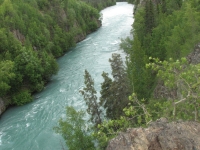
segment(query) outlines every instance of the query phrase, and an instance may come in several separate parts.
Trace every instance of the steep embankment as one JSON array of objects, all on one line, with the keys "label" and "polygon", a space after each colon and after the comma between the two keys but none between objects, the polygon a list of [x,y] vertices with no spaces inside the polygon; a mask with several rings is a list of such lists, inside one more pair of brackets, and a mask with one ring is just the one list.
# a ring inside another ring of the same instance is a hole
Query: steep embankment
[{"label": "steep embankment", "polygon": [[[138,5],[134,8],[137,8],[135,12],[133,28],[133,40],[127,39],[124,48],[129,54],[128,71],[129,77],[131,81],[132,87],[142,105],[140,106],[144,112],[140,111],[137,112],[137,105],[133,103],[133,108],[126,114],[133,113],[127,122],[133,120],[128,127],[139,127],[134,129],[130,129],[127,133],[123,133],[113,140],[111,140],[107,150],[128,149],[155,149],[200,149],[199,140],[200,142],[200,137],[199,133],[200,127],[199,123],[195,122],[187,122],[189,120],[199,121],[199,90],[199,42],[200,32],[199,28],[200,18],[200,1],[170,1],[164,0],[160,1],[150,0],[138,0]],[[141,125],[146,126],[148,117],[155,120],[161,117],[165,117],[172,121],[181,119],[187,121],[185,122],[177,122],[169,123],[166,121],[158,121],[148,128],[147,129],[139,128]],[[146,116],[148,110],[150,115]],[[144,110],[144,105],[148,109]]]},{"label": "steep embankment", "polygon": [[169,123],[165,118],[161,118],[155,122],[152,122],[148,128],[136,128],[128,129],[126,132],[122,133],[118,136],[110,141],[107,150],[161,150],[167,150],[165,149],[172,150],[196,150],[200,149],[200,142],[199,144],[200,138],[200,124],[196,122],[191,122],[189,121],[185,122],[181,121],[173,122]]},{"label": "steep embankment", "polygon": [[[67,52],[69,48],[75,45],[79,41],[83,40],[87,34],[93,32],[101,25],[100,16],[98,10],[83,1],[77,0],[53,0],[49,1],[45,0],[33,0],[29,1],[19,0],[0,0],[0,21],[1,19],[0,28],[0,99],[0,107],[1,113],[5,108],[4,104],[13,105],[22,105],[33,100],[32,99],[31,94],[42,90],[52,75],[57,73],[58,69],[58,66],[55,59]],[[106,3],[102,0],[98,2]]]},{"label": "steep embankment", "polygon": [[114,5],[115,4],[117,0],[81,0],[88,3],[99,10],[103,10],[102,9],[107,7],[110,6]]}]

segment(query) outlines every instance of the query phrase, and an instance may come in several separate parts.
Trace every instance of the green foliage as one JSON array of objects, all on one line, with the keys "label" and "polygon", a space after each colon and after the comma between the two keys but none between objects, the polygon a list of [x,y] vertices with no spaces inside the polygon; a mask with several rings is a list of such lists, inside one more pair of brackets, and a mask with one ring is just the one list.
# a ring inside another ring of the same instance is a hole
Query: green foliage
[{"label": "green foliage", "polygon": [[100,95],[101,93],[100,101],[100,105],[106,107],[104,108],[109,107],[109,102],[110,100],[112,101],[111,97],[110,99],[111,94],[112,91],[110,90],[112,85],[112,79],[108,76],[109,74],[104,72],[103,71],[102,76],[104,80],[103,84],[102,82],[101,84],[101,88]]},{"label": "green foliage", "polygon": [[145,11],[143,7],[139,7],[141,8],[138,8],[137,12],[134,16],[135,20],[133,24],[133,29],[132,34],[134,34],[132,35],[137,34],[138,39],[141,43],[142,44],[144,39],[142,38],[144,38],[146,34],[144,29],[146,28],[145,25],[145,18],[144,20],[145,16],[144,18],[145,14]]},{"label": "green foliage", "polygon": [[15,59],[16,66],[18,71],[23,75],[23,79],[30,84],[30,89],[34,91],[41,91],[43,88],[43,84],[44,84],[42,80],[42,76],[43,72],[44,71],[40,61],[37,57],[37,54],[33,51],[31,49],[27,49],[23,48],[20,52],[18,56]]},{"label": "green foliage", "polygon": [[12,97],[11,101],[13,101],[10,103],[17,105],[23,105],[32,101],[33,99],[30,92],[27,90],[20,90],[20,92],[15,93]]},{"label": "green foliage", "polygon": [[127,121],[125,117],[122,117],[117,120],[107,120],[107,121],[105,120],[102,124],[98,125],[97,131],[93,133],[94,140],[95,139],[96,139],[98,143],[97,148],[98,149],[102,149],[100,150],[106,149],[107,145],[109,141],[110,140],[116,136],[117,136],[119,132],[123,131],[128,127],[129,127],[128,121]]},{"label": "green foliage", "polygon": [[124,111],[131,125],[136,127],[141,126],[146,126],[149,122],[153,121],[152,120],[151,116],[150,111],[145,104],[145,100],[144,99],[138,100],[137,96],[134,92],[130,97],[129,95],[129,99],[130,101],[129,106],[124,108]]},{"label": "green foliage", "polygon": [[89,150],[95,150],[95,148],[92,137],[93,136],[89,135],[90,130],[89,129],[87,124],[86,126],[86,122],[83,118],[84,116],[84,112],[82,111],[77,111],[72,107],[66,107],[66,119],[64,120],[61,118],[59,121],[59,126],[54,128],[54,129],[57,133],[61,134],[66,142],[66,144],[69,150],[84,150],[82,149]]},{"label": "green foliage", "polygon": [[138,4],[137,12],[134,17],[135,19],[133,26],[133,40],[123,40],[126,41],[122,44],[122,48],[129,54],[128,59],[128,73],[132,88],[137,95],[139,99],[145,98],[148,102],[148,100],[151,96],[155,86],[155,73],[145,67],[145,64],[150,62],[145,58],[151,57],[158,58],[163,61],[169,58],[178,59],[187,55],[192,51],[194,47],[199,41],[200,32],[199,25],[199,11],[197,6],[194,1],[181,1],[177,0],[175,1],[163,0],[152,3],[152,1],[148,0],[143,3],[143,5]]},{"label": "green foliage", "polygon": [[[7,66],[8,62],[12,62],[5,73],[0,73],[1,74],[9,74],[7,78],[3,77],[0,82],[0,96],[11,97],[18,97],[15,93],[23,93],[23,89],[27,89],[31,93],[39,91],[43,89],[45,83],[49,80],[52,75],[57,73],[58,67],[55,58],[63,55],[70,47],[75,46],[75,43],[79,41],[80,37],[84,37],[88,33],[94,31],[99,27],[101,23],[99,19],[100,16],[98,10],[89,4],[81,0],[50,0],[52,1],[44,0],[5,0],[1,1],[0,10],[0,18],[1,22],[0,27],[0,64]],[[98,3],[109,5],[110,1],[98,0]],[[20,101],[15,98],[16,104],[20,103]]]},{"label": "green foliage", "polygon": [[194,45],[200,41],[198,40],[200,35],[199,28],[199,12],[197,12],[195,8],[192,8],[190,3],[188,3],[183,6],[182,10],[178,12],[174,12],[172,17],[174,18],[170,18],[175,21],[177,21],[172,23],[174,25],[172,29],[171,27],[171,36],[170,34],[167,38],[167,40],[165,43],[167,51],[167,54],[168,58],[173,57],[171,58],[178,59],[186,55],[193,49]]},{"label": "green foliage", "polygon": [[90,4],[91,5],[99,10],[101,10],[106,7],[113,5],[115,5],[116,1],[117,0],[81,0],[83,1]]},{"label": "green foliage", "polygon": [[[93,123],[97,122],[95,118],[99,118],[100,106],[104,106],[107,119],[100,123],[95,124],[96,129],[93,134],[97,141],[99,149],[105,149],[109,140],[125,129],[131,127],[146,126],[151,120],[155,120],[161,117],[166,117],[171,120],[179,119],[188,120],[199,120],[199,82],[200,65],[193,65],[188,63],[185,58],[179,59],[183,56],[187,55],[199,41],[199,16],[200,8],[197,1],[165,0],[156,1],[146,0],[143,5],[139,5],[139,1],[135,1],[137,10],[134,21],[132,34],[134,38],[124,40],[121,46],[128,53],[127,62],[127,71],[119,55],[113,54],[112,59],[109,60],[111,64],[113,78],[110,78],[108,74],[103,72],[102,76],[104,81],[101,85],[101,92],[100,102],[97,102],[97,98],[93,80],[87,71],[85,71],[85,83],[86,87],[81,91],[88,106],[88,113],[92,115],[91,119]],[[69,0],[68,6],[74,6],[66,10],[70,14],[68,19],[69,23],[67,27],[68,31],[72,31],[71,35],[88,31],[88,26],[96,28],[96,22],[93,20],[88,21],[87,10],[89,10],[96,14],[95,12],[85,5],[86,10],[75,11],[76,4]],[[176,94],[173,98],[170,97],[157,99],[152,97],[156,81],[162,81],[166,92],[171,92]],[[59,37],[55,36],[55,41],[60,44],[55,44],[53,47],[56,48],[54,55],[60,55],[63,49],[58,45],[62,45],[62,41]],[[75,31],[74,28],[73,19],[77,15],[80,19],[81,25],[79,29]],[[63,24],[59,23],[57,30],[58,36],[62,31]],[[137,94],[133,94],[128,98],[132,89]],[[57,22],[61,21],[65,22],[64,18],[60,17]],[[84,14],[84,19],[78,14]],[[60,130],[60,133],[64,133],[65,130]],[[173,57],[168,62],[166,59]],[[60,125],[64,122],[60,120]],[[65,12],[64,7],[62,7]]]},{"label": "green foliage", "polygon": [[120,117],[123,112],[123,108],[128,104],[128,96],[130,93],[130,89],[129,82],[125,68],[125,67],[123,64],[122,58],[121,58],[120,54],[118,54],[114,53],[113,55],[112,53],[112,59],[109,59],[110,64],[111,64],[113,80],[112,82],[112,79],[108,77],[108,74],[103,72],[102,77],[103,75],[104,81],[101,85],[101,93],[100,102],[102,106],[106,109],[106,117],[111,119],[115,119],[119,117]]},{"label": "green foliage", "polygon": [[58,70],[58,65],[56,61],[53,56],[54,55],[51,55],[46,52],[41,52],[39,55],[39,59],[41,60],[40,62],[42,67],[43,65],[43,79],[46,81],[48,81],[50,78],[52,74],[56,74]]},{"label": "green foliage", "polygon": [[[129,105],[127,104],[129,103],[128,96],[130,93],[130,89],[129,85],[126,71],[122,59],[119,54],[114,53],[112,56],[112,59],[109,59],[110,64],[111,64],[113,80],[108,76],[108,73],[103,72],[102,75],[103,79],[104,77],[104,81],[101,85],[101,92],[100,90],[101,96],[98,103],[96,93],[96,91],[94,88],[94,82],[91,76],[87,70],[85,70],[85,87],[80,91],[84,97],[85,102],[86,100],[86,104],[88,107],[87,111],[91,116],[91,121],[94,125],[95,129],[93,136],[97,141],[98,145],[98,148],[103,149],[106,147],[108,140],[118,133],[116,132],[119,131],[123,128],[124,129],[130,125],[129,121],[127,121],[126,117],[121,117],[124,113],[124,111],[130,111],[129,108],[125,109],[124,108]],[[104,108],[105,110],[107,120],[108,119],[113,119],[109,121],[106,121],[102,122],[103,115],[101,111],[100,106]]]},{"label": "green foliage", "polygon": [[151,33],[153,28],[154,28],[155,24],[155,20],[154,9],[155,9],[153,4],[152,1],[153,0],[147,0],[145,3],[145,18],[144,18],[145,20],[146,34],[149,33]]},{"label": "green foliage", "polygon": [[127,68],[127,70],[129,79],[131,80],[130,84],[135,93],[137,93],[137,95],[139,99],[143,99],[143,98],[147,101],[149,97],[150,97],[153,90],[154,84],[154,75],[151,70],[147,69],[146,70],[145,64],[148,63],[148,60],[144,50],[142,47],[137,35],[135,35],[127,61],[128,70]]},{"label": "green foliage", "polygon": [[[112,120],[105,121],[100,125],[98,127],[98,131],[94,135],[98,140],[100,149],[105,149],[108,141],[120,132],[130,127],[146,126],[151,120],[155,120],[161,117],[166,117],[170,120],[175,120],[179,119],[188,120],[194,120],[199,121],[199,86],[199,65],[189,64],[186,59],[181,57],[185,56],[191,52],[196,44],[199,43],[199,10],[198,1],[184,1],[178,0],[172,1],[168,0],[154,1],[148,0],[143,3],[143,5],[136,2],[138,4],[134,22],[132,34],[133,36],[133,40],[129,39],[123,40],[121,47],[128,53],[127,62],[127,73],[130,80],[130,84],[135,93],[137,93],[129,97],[130,103],[123,110],[124,112],[121,117],[111,118]],[[106,73],[103,73],[104,83],[102,83],[101,102],[105,106],[111,107],[114,104],[108,103],[110,99],[117,99],[112,96],[111,88],[113,81]],[[162,88],[170,94],[174,93],[173,97],[165,97],[157,99],[152,94],[157,81],[163,82]],[[172,57],[174,59],[165,60]]]},{"label": "green foliage", "polygon": [[198,114],[200,101],[199,100],[200,96],[199,92],[200,90],[199,86],[200,82],[199,77],[200,70],[200,66],[198,63],[197,65],[189,64],[185,57],[180,60],[173,61],[173,59],[169,59],[169,61],[159,61],[159,59],[152,59],[156,62],[148,64],[147,66],[149,66],[154,70],[158,72],[157,76],[163,80],[164,81],[164,85],[170,90],[176,92],[176,98],[171,100],[171,103],[173,107],[173,119],[182,119],[186,120],[187,119],[191,119],[196,121],[200,119]]},{"label": "green foliage", "polygon": [[90,113],[91,117],[90,121],[96,125],[94,126],[98,126],[99,123],[100,125],[102,121],[101,116],[102,111],[101,113],[99,102],[97,100],[96,91],[94,87],[94,82],[91,76],[87,70],[85,70],[85,74],[84,76],[85,82],[84,81],[85,85],[85,86],[82,91],[81,89],[80,91],[83,96],[87,106],[88,106],[87,111],[89,115]]},{"label": "green foliage", "polygon": [[13,61],[13,59],[16,55],[17,54],[19,49],[21,49],[21,43],[15,38],[14,37],[12,33],[10,33],[8,29],[4,28],[0,28],[0,61],[9,60]]},{"label": "green foliage", "polygon": [[151,115],[152,120],[156,120],[162,117],[169,118],[167,119],[171,120],[173,119],[172,115],[173,111],[173,107],[171,103],[171,101],[164,99],[150,99],[148,105],[147,105],[149,112]]},{"label": "green foliage", "polygon": [[124,52],[128,53],[127,54],[131,52],[132,44],[133,40],[128,37],[125,39],[121,39],[120,48],[124,50]]},{"label": "green foliage", "polygon": [[93,133],[94,138],[96,138],[98,142],[98,148],[101,149],[105,149],[107,145],[109,140],[116,136],[121,132],[126,130],[127,128],[134,127],[142,126],[145,127],[152,119],[151,114],[150,114],[148,109],[145,105],[143,100],[138,101],[136,94],[134,93],[130,96],[129,97],[129,104],[123,109],[124,113],[119,117],[117,119],[105,120],[102,124],[98,125],[98,129],[97,131]]},{"label": "green foliage", "polygon": [[14,78],[15,77],[15,73],[13,71],[14,63],[11,61],[0,61],[0,97],[4,96],[9,90],[11,88],[10,84],[10,80]]},{"label": "green foliage", "polygon": [[170,14],[174,12],[174,10],[179,10],[181,8],[183,1],[181,0],[175,0],[173,1],[169,0],[165,0],[166,2],[165,1],[166,4],[164,5],[167,5],[166,8],[167,6],[166,13]]},{"label": "green foliage", "polygon": [[[105,149],[109,140],[114,137],[120,132],[125,130],[130,127],[145,126],[151,121],[151,116],[143,102],[138,101],[138,100],[135,94],[134,93],[129,97],[130,101],[130,104],[126,107],[124,109],[124,116],[122,116],[115,120],[106,120],[97,126],[92,134],[88,131],[92,129],[87,128],[85,119],[84,121],[83,119],[84,115],[84,111],[75,111],[73,107],[67,107],[66,110],[66,120],[59,120],[59,126],[54,128],[54,130],[62,135],[66,142],[66,144],[69,148],[70,149],[80,149],[84,147],[84,148],[89,149]],[[95,138],[97,141],[97,147],[94,147],[94,145],[92,142]]]},{"label": "green foliage", "polygon": [[95,126],[96,126],[102,122],[101,116],[102,114],[100,107],[101,105],[106,111],[106,117],[110,119],[115,119],[119,117],[123,114],[123,108],[127,106],[128,102],[128,96],[130,93],[130,88],[129,86],[127,74],[124,67],[122,59],[119,54],[114,53],[111,60],[110,58],[109,60],[111,64],[113,80],[112,79],[108,77],[108,73],[102,72],[102,77],[104,78],[104,82],[101,85],[101,92],[100,90],[101,96],[99,100],[99,103],[96,95],[96,91],[94,87],[94,82],[91,76],[87,70],[85,70],[85,77],[84,75],[85,82],[85,86],[82,91],[81,89],[80,91],[83,96],[87,106],[88,106],[87,112],[91,115],[91,122],[95,124]]}]

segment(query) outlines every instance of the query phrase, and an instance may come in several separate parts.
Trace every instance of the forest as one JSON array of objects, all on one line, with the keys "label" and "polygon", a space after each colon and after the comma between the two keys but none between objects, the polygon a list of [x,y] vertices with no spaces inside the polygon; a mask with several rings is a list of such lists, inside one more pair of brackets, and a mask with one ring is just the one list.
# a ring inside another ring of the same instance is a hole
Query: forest
[{"label": "forest", "polygon": [[[193,61],[192,55],[196,49],[200,49],[200,0],[129,0],[130,3],[134,3],[134,23],[132,26],[131,37],[122,40],[121,47],[127,54],[125,65],[119,54],[113,54],[109,60],[112,72],[110,76],[106,71],[102,73],[103,82],[101,85],[100,97],[97,96],[97,92],[94,87],[94,81],[89,72],[85,69],[85,87],[80,90],[87,106],[87,112],[90,116],[90,124],[84,119],[85,111],[77,111],[72,107],[66,107],[66,120],[60,119],[59,125],[53,129],[62,135],[66,142],[67,147],[71,150],[83,149],[105,149],[109,140],[114,137],[120,132],[132,127],[146,127],[150,122],[162,117],[166,117],[169,121],[178,120],[192,120],[199,121],[200,97],[199,90],[200,86],[200,67],[199,62]],[[86,35],[96,30],[101,26],[101,16],[98,12],[104,8],[115,4],[115,0],[0,0],[0,99],[2,98],[6,105],[23,105],[33,100],[32,94],[41,91],[50,79],[52,75],[56,74],[59,68],[56,59],[65,53],[79,41],[83,40]]]},{"label": "forest", "polygon": [[[199,44],[200,34],[200,0],[142,0],[134,0],[134,22],[132,26],[131,37],[122,40],[121,47],[127,54],[125,67],[119,54],[113,54],[109,60],[112,70],[111,77],[105,72],[101,73],[104,80],[101,86],[100,97],[97,97],[97,93],[94,87],[95,82],[87,70],[85,70],[85,87],[80,91],[88,108],[87,112],[90,116],[91,126],[86,131],[84,127],[88,126],[88,122],[83,119],[85,111],[75,111],[73,107],[66,107],[66,113],[70,119],[65,120],[61,119],[58,127],[54,127],[56,132],[62,134],[69,149],[81,149],[82,145],[88,149],[106,149],[109,140],[116,136],[120,132],[132,127],[146,127],[151,122],[163,117],[167,118],[169,121],[184,120],[188,120],[199,121],[200,99],[200,68],[199,61],[194,61],[192,56],[197,55],[200,48]],[[82,143],[77,143],[78,137],[81,137]]]},{"label": "forest", "polygon": [[76,43],[84,39],[86,35],[94,31],[101,26],[101,17],[99,13],[99,10],[108,6],[116,4],[114,0],[95,0],[91,1],[83,0],[0,0],[0,21],[1,19],[0,28],[0,96],[6,105],[23,105],[33,100],[32,95],[33,93],[41,91],[52,75],[56,74],[59,68],[56,59],[61,56],[69,50],[69,48],[74,47]]}]

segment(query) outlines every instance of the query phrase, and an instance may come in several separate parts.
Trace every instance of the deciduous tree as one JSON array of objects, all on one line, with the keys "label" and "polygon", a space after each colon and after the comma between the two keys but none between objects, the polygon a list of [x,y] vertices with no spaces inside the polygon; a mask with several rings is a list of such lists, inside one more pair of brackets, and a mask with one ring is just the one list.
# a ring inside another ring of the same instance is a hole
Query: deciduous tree
[{"label": "deciduous tree", "polygon": [[66,119],[64,120],[61,118],[59,121],[59,126],[55,127],[54,130],[58,133],[60,133],[63,137],[69,150],[95,150],[95,148],[92,137],[89,133],[89,129],[87,124],[86,126],[86,122],[83,118],[84,116],[84,112],[82,111],[77,111],[72,107],[66,107]]},{"label": "deciduous tree", "polygon": [[181,58],[183,59],[174,61],[173,59],[169,59],[169,61],[159,61],[159,59],[152,59],[156,62],[148,64],[147,66],[149,66],[154,70],[158,71],[158,72],[157,76],[163,80],[165,86],[176,93],[176,95],[175,99],[171,99],[170,101],[172,105],[173,109],[173,119],[192,119],[196,121],[200,119],[199,116],[200,100],[199,102],[200,96],[199,92],[200,90],[200,75],[199,77],[200,71],[200,66],[198,63],[197,65],[189,64],[186,59],[187,58]]}]

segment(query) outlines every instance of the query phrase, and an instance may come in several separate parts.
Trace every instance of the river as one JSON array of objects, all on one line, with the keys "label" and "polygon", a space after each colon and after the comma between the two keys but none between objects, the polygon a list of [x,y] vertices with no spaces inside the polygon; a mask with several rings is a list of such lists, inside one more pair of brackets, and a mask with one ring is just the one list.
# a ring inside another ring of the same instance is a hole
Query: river
[{"label": "river", "polygon": [[65,144],[61,136],[53,131],[53,127],[58,125],[58,121],[61,117],[65,118],[65,106],[72,106],[79,110],[81,109],[86,110],[86,105],[79,91],[84,85],[84,70],[87,69],[95,80],[95,87],[99,92],[101,84],[100,84],[103,80],[101,76],[102,71],[111,72],[111,69],[108,60],[111,57],[112,53],[119,53],[123,56],[125,56],[124,52],[119,49],[120,39],[130,35],[131,26],[133,22],[133,5],[123,2],[119,2],[115,6],[109,7],[101,11],[102,15],[103,13],[102,27],[95,32],[87,36],[85,40],[77,44],[77,46],[71,50],[62,57],[57,60],[59,64],[60,69],[57,75],[53,76],[51,82],[47,85],[43,91],[35,95],[36,99],[31,103],[24,106],[10,108],[3,114],[0,120],[0,150],[61,150],[63,145]]}]

